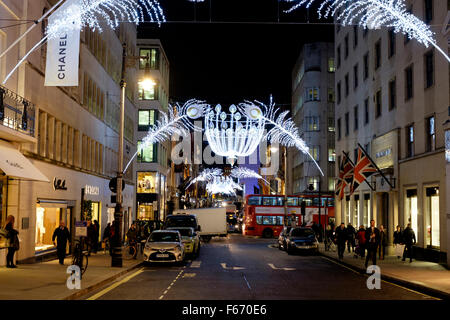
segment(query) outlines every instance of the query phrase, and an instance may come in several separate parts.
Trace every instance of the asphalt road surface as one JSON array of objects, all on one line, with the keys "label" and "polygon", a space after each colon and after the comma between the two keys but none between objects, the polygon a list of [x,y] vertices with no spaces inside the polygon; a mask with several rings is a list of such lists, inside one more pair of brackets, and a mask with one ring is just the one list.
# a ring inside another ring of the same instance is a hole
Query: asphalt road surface
[{"label": "asphalt road surface", "polygon": [[181,266],[162,264],[145,266],[90,294],[82,299],[101,300],[279,300],[329,300],[428,300],[433,298],[382,280],[380,289],[369,290],[366,284],[367,276],[359,274],[320,255],[290,255],[274,247],[275,239],[250,238],[235,234],[224,238],[213,238],[210,243],[202,244],[200,256],[194,260],[188,260]]}]

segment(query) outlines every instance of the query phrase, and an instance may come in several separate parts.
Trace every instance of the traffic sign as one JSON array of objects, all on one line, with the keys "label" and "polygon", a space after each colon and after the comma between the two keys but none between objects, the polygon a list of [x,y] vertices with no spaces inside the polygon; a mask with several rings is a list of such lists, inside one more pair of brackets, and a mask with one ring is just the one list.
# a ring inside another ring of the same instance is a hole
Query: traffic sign
[{"label": "traffic sign", "polygon": [[[117,193],[117,178],[115,177],[111,179],[109,183],[109,188],[113,193]],[[124,190],[125,186],[122,179],[122,191]]]}]

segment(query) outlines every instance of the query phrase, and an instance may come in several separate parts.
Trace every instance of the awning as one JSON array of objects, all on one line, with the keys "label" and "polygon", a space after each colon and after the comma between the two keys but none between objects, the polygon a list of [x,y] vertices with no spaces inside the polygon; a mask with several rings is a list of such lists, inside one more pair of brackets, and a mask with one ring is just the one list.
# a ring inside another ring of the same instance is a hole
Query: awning
[{"label": "awning", "polygon": [[5,141],[0,140],[0,169],[8,176],[19,178],[27,180],[33,180],[40,181],[49,182],[49,179],[43,174],[22,154],[11,144]]}]

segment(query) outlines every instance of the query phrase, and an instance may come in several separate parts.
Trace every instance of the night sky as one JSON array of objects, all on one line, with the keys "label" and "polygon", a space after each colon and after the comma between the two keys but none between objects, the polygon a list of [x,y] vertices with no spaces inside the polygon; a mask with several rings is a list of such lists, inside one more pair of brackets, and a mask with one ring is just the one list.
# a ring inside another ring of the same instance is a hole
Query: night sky
[{"label": "night sky", "polygon": [[[291,73],[303,43],[315,41],[333,41],[333,27],[324,20],[318,20],[316,10],[312,9],[308,12],[304,10],[289,14],[282,12],[288,6],[282,2],[279,6],[277,0],[209,0],[195,5],[187,0],[160,0],[168,22],[159,28],[151,24],[142,24],[139,29],[139,38],[160,38],[169,59],[171,68],[170,99],[180,102],[193,98],[203,99],[212,104],[219,103],[224,105],[240,102],[245,99],[267,101],[272,93],[276,102],[288,109],[291,101]],[[310,25],[296,23],[305,22],[309,19]]]}]

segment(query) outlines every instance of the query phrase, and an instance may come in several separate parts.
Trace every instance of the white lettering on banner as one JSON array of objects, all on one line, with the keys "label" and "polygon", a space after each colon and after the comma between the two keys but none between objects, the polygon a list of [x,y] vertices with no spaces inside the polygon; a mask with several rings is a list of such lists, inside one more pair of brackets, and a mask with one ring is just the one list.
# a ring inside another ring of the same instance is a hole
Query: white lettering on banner
[{"label": "white lettering on banner", "polygon": [[22,167],[19,163],[15,162],[11,162],[8,160],[6,160],[6,163],[11,166],[16,168],[24,170],[22,169],[24,169],[23,166]]},{"label": "white lettering on banner", "polygon": [[[78,78],[79,68],[80,36],[80,30],[70,30],[69,32],[58,37],[49,38],[47,45],[46,72],[45,73],[45,86],[78,86],[79,76]],[[63,5],[52,14],[48,19],[48,23],[51,24],[56,19],[60,18],[61,14],[71,3],[71,1],[66,1]]]},{"label": "white lettering on banner", "polygon": [[100,193],[100,188],[96,186],[94,186],[86,185],[85,188],[85,194],[94,195],[99,195]]}]

